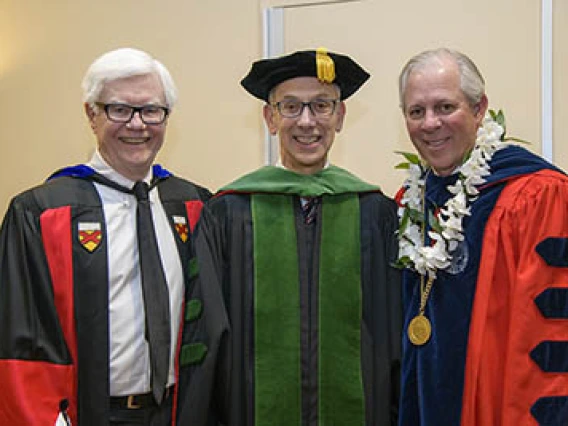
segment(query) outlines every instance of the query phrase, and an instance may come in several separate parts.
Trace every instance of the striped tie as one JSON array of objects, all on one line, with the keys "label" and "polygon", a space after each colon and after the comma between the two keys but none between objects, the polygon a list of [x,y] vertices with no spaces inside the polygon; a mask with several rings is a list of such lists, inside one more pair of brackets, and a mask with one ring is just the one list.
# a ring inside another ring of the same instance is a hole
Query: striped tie
[{"label": "striped tie", "polygon": [[303,198],[302,209],[304,217],[304,221],[306,224],[310,224],[314,222],[316,218],[317,209],[317,205],[319,202],[319,198],[313,197],[309,198]]}]

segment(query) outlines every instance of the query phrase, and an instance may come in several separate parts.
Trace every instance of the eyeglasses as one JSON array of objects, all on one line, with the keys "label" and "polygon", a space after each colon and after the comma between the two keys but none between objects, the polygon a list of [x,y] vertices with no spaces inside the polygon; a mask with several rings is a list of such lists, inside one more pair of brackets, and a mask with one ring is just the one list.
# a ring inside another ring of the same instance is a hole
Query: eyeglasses
[{"label": "eyeglasses", "polygon": [[315,117],[329,117],[335,112],[336,104],[340,101],[337,99],[318,99],[307,102],[303,102],[295,99],[282,100],[271,105],[277,108],[279,112],[283,117],[290,118],[294,118],[300,116],[303,112],[306,105]]},{"label": "eyeglasses", "polygon": [[156,105],[131,106],[131,105],[119,103],[111,103],[107,104],[101,103],[96,103],[96,105],[103,107],[106,115],[109,120],[118,123],[127,123],[131,121],[135,113],[139,113],[140,118],[144,124],[151,125],[157,125],[163,123],[169,114],[169,109],[165,107]]}]

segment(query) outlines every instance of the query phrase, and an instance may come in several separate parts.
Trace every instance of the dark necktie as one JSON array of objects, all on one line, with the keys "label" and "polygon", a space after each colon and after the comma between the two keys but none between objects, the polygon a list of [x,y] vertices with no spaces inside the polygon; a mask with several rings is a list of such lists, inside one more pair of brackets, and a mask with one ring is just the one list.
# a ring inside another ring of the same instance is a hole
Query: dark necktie
[{"label": "dark necktie", "polygon": [[144,303],[146,312],[146,335],[149,343],[151,372],[151,382],[152,392],[156,401],[159,405],[163,398],[168,376],[170,352],[170,324],[169,293],[159,253],[148,195],[149,189],[148,184],[144,182],[137,182],[134,186],[132,191],[138,200],[137,213],[137,231],[139,255]]},{"label": "dark necktie", "polygon": [[316,197],[304,198],[305,202],[302,205],[302,210],[304,218],[304,222],[307,224],[310,224],[314,222],[316,218],[317,205],[320,199]]}]

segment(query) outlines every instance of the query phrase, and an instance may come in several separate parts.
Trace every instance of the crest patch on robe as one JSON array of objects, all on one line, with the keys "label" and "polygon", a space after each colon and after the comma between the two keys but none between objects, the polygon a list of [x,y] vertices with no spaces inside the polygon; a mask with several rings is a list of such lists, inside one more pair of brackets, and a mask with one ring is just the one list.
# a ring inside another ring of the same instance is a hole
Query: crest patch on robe
[{"label": "crest patch on robe", "polygon": [[184,244],[187,240],[189,231],[186,218],[183,216],[172,216],[176,231]]},{"label": "crest patch on robe", "polygon": [[101,224],[97,222],[78,222],[78,239],[81,244],[87,251],[92,252],[101,244],[102,238]]}]

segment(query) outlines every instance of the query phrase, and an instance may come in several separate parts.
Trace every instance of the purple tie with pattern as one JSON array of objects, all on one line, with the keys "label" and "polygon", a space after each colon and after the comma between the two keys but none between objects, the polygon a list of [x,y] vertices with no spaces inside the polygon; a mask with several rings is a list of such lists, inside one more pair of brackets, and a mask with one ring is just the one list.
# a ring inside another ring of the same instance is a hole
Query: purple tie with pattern
[{"label": "purple tie with pattern", "polygon": [[302,209],[304,217],[304,221],[306,224],[310,224],[314,222],[316,218],[317,209],[317,205],[319,202],[319,198],[315,197],[308,198],[303,198],[304,202],[302,204]]}]

